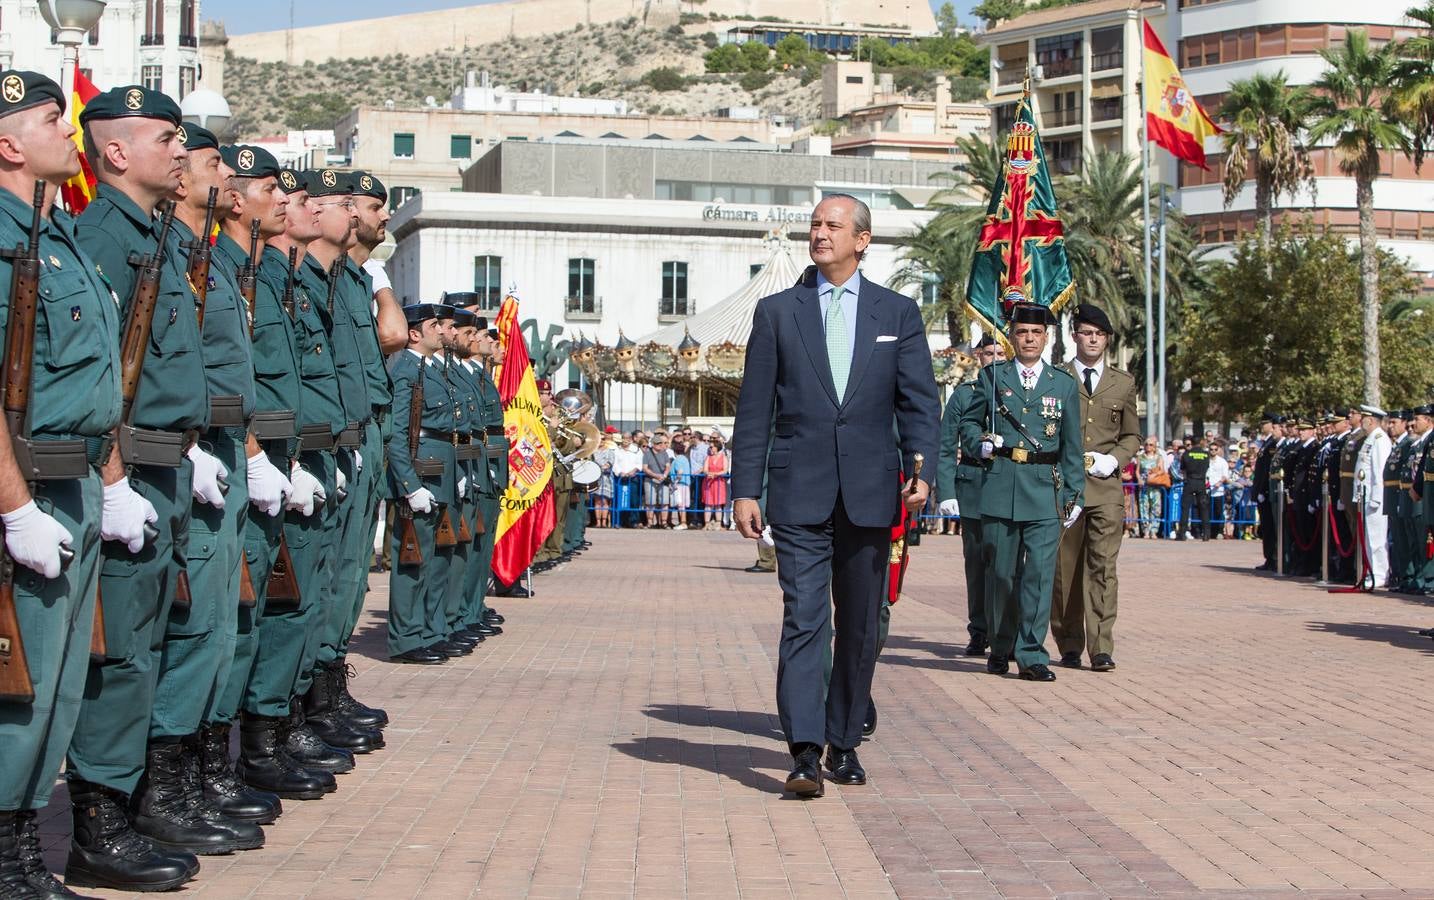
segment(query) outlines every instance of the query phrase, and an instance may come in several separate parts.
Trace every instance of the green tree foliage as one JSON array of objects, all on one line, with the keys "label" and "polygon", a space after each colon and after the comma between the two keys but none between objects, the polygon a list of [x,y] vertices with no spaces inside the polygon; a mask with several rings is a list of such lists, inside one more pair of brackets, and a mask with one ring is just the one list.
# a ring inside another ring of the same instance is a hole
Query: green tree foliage
[{"label": "green tree foliage", "polygon": [[981,19],[988,28],[1006,20],[1011,19],[1027,11],[1026,5],[1020,0],[985,0],[972,9],[972,14]]},{"label": "green tree foliage", "polygon": [[774,77],[770,72],[753,70],[744,73],[739,80],[739,84],[744,91],[754,92],[770,84]]},{"label": "green tree foliage", "polygon": [[740,47],[734,44],[723,44],[706,53],[704,57],[706,71],[713,73],[735,73],[745,71],[745,58]]},{"label": "green tree foliage", "polygon": [[767,71],[771,64],[771,58],[770,51],[764,43],[753,40],[749,40],[741,45],[740,49],[744,62],[744,71],[757,72]]},{"label": "green tree foliage", "polygon": [[1413,156],[1416,168],[1421,168],[1425,156],[1434,146],[1434,0],[1429,0],[1422,6],[1409,9],[1405,15],[1419,27],[1419,33],[1400,43],[1397,49],[1400,58],[1395,75],[1396,90],[1394,96],[1397,110],[1408,124],[1412,134]]},{"label": "green tree foliage", "polygon": [[988,49],[979,45],[967,34],[951,36],[940,35],[923,38],[911,44],[893,45],[883,40],[865,39],[860,42],[855,53],[856,58],[871,61],[877,70],[889,70],[907,67],[926,71],[939,70],[950,74],[985,79],[988,74]]},{"label": "green tree foliage", "polygon": [[[1210,290],[1183,303],[1183,337],[1175,364],[1176,375],[1203,384],[1191,414],[1198,418],[1250,417],[1267,408],[1309,410],[1347,404],[1363,394],[1362,363],[1366,353],[1360,310],[1360,250],[1341,236],[1317,232],[1308,224],[1279,226],[1266,247],[1255,233],[1246,236],[1234,249],[1233,261],[1213,267]],[[1386,297],[1380,319],[1383,393],[1390,406],[1412,405],[1426,400],[1434,375],[1427,362],[1434,349],[1434,316],[1416,312],[1421,307],[1411,299],[1418,282],[1398,259],[1382,251],[1380,264]]]},{"label": "green tree foliage", "polygon": [[957,15],[953,5],[949,0],[941,5],[936,15],[937,26],[940,34],[947,37],[954,36],[959,26]]},{"label": "green tree foliage", "polygon": [[1309,115],[1312,99],[1307,87],[1289,85],[1286,74],[1282,70],[1272,73],[1261,73],[1233,82],[1218,113],[1225,122],[1221,141],[1227,153],[1223,191],[1224,204],[1227,208],[1235,201],[1249,176],[1255,180],[1255,208],[1258,227],[1266,234],[1270,232],[1273,219],[1273,203],[1281,195],[1295,196],[1300,188],[1314,185],[1314,170],[1301,134]]},{"label": "green tree foliage", "polygon": [[686,84],[686,79],[677,69],[670,67],[659,67],[648,71],[642,77],[641,82],[657,91],[671,91],[682,90]]},{"label": "green tree foliage", "polygon": [[283,104],[283,117],[285,125],[289,128],[297,130],[332,128],[335,123],[352,108],[353,104],[349,97],[339,93],[319,93],[311,92],[286,97]]}]

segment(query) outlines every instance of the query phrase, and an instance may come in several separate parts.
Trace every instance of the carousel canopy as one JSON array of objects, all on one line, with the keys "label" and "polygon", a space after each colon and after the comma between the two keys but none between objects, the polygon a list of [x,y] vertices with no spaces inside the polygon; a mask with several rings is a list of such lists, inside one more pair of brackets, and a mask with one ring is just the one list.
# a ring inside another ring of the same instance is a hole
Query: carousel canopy
[{"label": "carousel canopy", "polygon": [[786,240],[771,241],[771,251],[763,267],[738,290],[706,310],[686,320],[663,327],[636,341],[640,346],[651,343],[677,348],[688,334],[701,346],[708,347],[729,343],[745,347],[749,336],[755,307],[760,298],[791,288],[804,270],[793,260],[790,250],[791,242]]}]

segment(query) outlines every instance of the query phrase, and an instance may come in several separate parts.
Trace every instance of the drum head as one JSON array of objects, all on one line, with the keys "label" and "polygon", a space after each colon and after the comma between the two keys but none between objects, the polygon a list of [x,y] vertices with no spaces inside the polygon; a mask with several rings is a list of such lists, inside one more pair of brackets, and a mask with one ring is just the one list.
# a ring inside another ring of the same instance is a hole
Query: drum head
[{"label": "drum head", "polygon": [[596,484],[600,479],[602,474],[600,466],[589,458],[573,462],[572,477],[575,484],[584,485]]}]

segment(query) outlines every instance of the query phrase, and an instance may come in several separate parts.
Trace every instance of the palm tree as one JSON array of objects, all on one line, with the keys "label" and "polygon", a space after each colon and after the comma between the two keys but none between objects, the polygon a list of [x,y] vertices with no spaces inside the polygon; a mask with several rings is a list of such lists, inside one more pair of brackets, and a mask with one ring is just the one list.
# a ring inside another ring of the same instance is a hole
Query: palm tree
[{"label": "palm tree", "polygon": [[1133,155],[1104,149],[1086,158],[1080,178],[1064,180],[1063,217],[1066,227],[1066,250],[1079,301],[1099,305],[1109,316],[1118,334],[1125,332],[1134,321],[1143,322],[1143,297],[1139,311],[1132,302],[1143,277],[1142,234],[1142,175]]},{"label": "palm tree", "polygon": [[1218,114],[1226,121],[1222,142],[1226,151],[1223,198],[1226,209],[1234,202],[1252,168],[1255,185],[1255,206],[1261,242],[1268,242],[1272,229],[1274,201],[1281,195],[1294,196],[1302,186],[1314,186],[1314,173],[1307,149],[1301,141],[1300,133],[1309,115],[1311,96],[1307,88],[1290,86],[1283,70],[1270,74],[1260,74],[1233,82]]},{"label": "palm tree", "polygon": [[937,285],[937,302],[923,307],[923,316],[929,330],[936,321],[944,321],[951,345],[956,346],[967,341],[968,322],[964,312],[965,293],[986,203],[977,199],[989,196],[990,184],[974,183],[953,170],[935,176],[947,184],[927,206],[937,211],[935,216],[903,240],[902,262],[888,282],[893,289],[910,286],[924,287],[933,282]]},{"label": "palm tree", "polygon": [[1423,26],[1422,33],[1404,41],[1397,47],[1400,58],[1395,70],[1395,100],[1398,111],[1404,116],[1412,131],[1413,157],[1416,169],[1421,168],[1424,156],[1434,142],[1434,0],[1409,10],[1405,13],[1408,18]]},{"label": "palm tree", "polygon": [[1382,151],[1410,152],[1410,141],[1399,120],[1397,104],[1390,90],[1398,60],[1394,46],[1371,47],[1367,34],[1362,28],[1348,31],[1343,46],[1319,51],[1329,67],[1314,84],[1313,121],[1308,134],[1312,143],[1331,139],[1341,171],[1355,179],[1359,226],[1362,321],[1366,351],[1364,362],[1364,402],[1375,405],[1381,404],[1379,334],[1380,306],[1378,276],[1378,246],[1374,222],[1373,185],[1380,172],[1380,155]]}]

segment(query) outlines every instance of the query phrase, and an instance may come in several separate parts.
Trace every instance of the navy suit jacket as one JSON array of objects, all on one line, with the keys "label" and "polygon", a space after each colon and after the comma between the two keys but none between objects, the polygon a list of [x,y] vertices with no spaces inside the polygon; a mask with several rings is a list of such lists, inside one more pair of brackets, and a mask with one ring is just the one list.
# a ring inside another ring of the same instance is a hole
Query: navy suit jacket
[{"label": "navy suit jacket", "polygon": [[930,484],[936,473],[940,405],[920,311],[914,301],[862,277],[858,294],[854,349],[845,397],[837,398],[831,373],[813,267],[796,287],[761,299],[756,305],[732,439],[732,496],[762,498],[766,470],[766,518],[775,524],[814,525],[832,517],[839,492],[851,523],[863,527],[890,527],[899,515],[898,470],[910,475],[913,453],[924,455],[923,480]]}]

